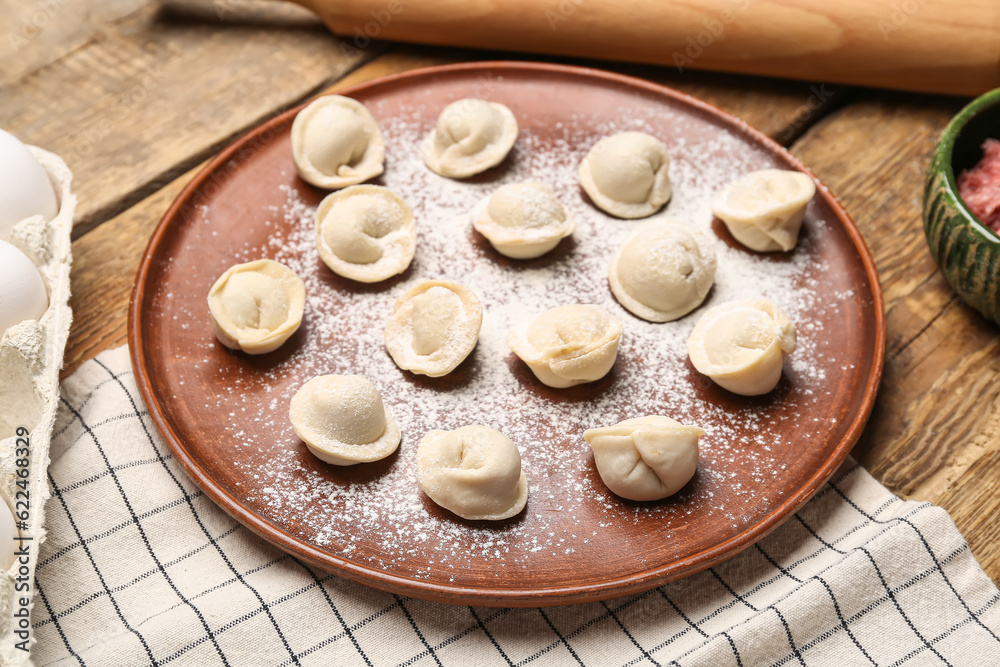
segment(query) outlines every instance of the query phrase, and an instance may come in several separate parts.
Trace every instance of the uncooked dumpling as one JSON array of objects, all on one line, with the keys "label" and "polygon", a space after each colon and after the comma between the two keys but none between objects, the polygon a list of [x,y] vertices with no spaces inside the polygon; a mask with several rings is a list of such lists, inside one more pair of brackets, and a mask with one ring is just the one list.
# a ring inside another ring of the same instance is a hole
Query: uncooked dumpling
[{"label": "uncooked dumpling", "polygon": [[301,324],[305,301],[305,288],[303,282],[296,273],[282,264],[268,258],[232,266],[221,275],[209,291],[208,300],[215,335],[222,344],[232,349],[240,349],[249,354],[264,354],[276,349],[295,333]]},{"label": "uncooked dumpling", "polygon": [[421,441],[417,451],[417,476],[420,487],[437,504],[463,518],[471,520],[502,520],[516,515],[525,507],[528,493],[526,477],[521,468],[521,459],[516,445],[500,431],[483,425],[470,425],[452,431],[434,430],[427,433]]},{"label": "uncooked dumpling", "polygon": [[603,481],[614,494],[627,499],[639,501],[657,500],[675,494],[692,478],[697,468],[698,454],[698,438],[706,433],[701,428],[683,425],[665,416],[652,415],[623,421],[613,426],[591,429],[584,432],[584,438],[592,447],[596,466]]},{"label": "uncooked dumpling", "polygon": [[769,393],[780,380],[784,358],[796,349],[796,327],[776,303],[766,299],[726,302],[705,312],[695,326],[688,341],[688,349],[690,360],[696,369],[724,388],[738,394],[751,396]]},{"label": "uncooked dumpling", "polygon": [[527,182],[503,186],[477,204],[473,211],[473,225],[478,232],[485,236],[499,253],[515,259],[523,259],[539,257],[553,249],[560,240],[573,232],[575,224],[549,186],[540,182]]},{"label": "uncooked dumpling", "polygon": [[416,231],[412,210],[400,197],[386,187],[359,184],[329,195],[320,203],[316,215],[316,242],[320,258],[337,274],[356,281],[369,283],[381,281],[406,270],[415,255]]},{"label": "uncooked dumpling", "polygon": [[574,304],[553,308],[540,315],[528,325],[515,328],[509,332],[507,341],[511,350],[525,362],[539,380],[550,387],[561,388],[598,380],[610,371],[616,359],[622,330],[621,322],[599,306],[590,304]]},{"label": "uncooked dumpling", "polygon": [[427,136],[422,145],[423,157],[429,168],[440,175],[452,178],[465,178],[484,171],[501,163],[512,148],[518,135],[517,121],[510,109],[501,104],[473,98],[465,98],[449,104],[441,113],[434,129]]},{"label": "uncooked dumpling", "polygon": [[609,280],[612,292],[621,305],[637,316],[652,322],[668,322],[682,317],[700,305],[713,285],[716,268],[716,256],[711,241],[706,235],[682,222],[671,220],[657,220],[645,223],[634,231],[617,250],[610,263]]},{"label": "uncooked dumpling", "polygon": [[295,433],[302,439],[313,454],[327,463],[346,466],[383,459],[396,451],[401,439],[400,429],[390,410],[384,406],[380,394],[371,381],[361,375],[322,375],[314,378],[305,383],[290,400],[289,416]]},{"label": "uncooked dumpling", "polygon": [[666,147],[661,141],[643,132],[629,131],[602,138],[590,151],[579,166],[579,177],[582,186],[595,205],[614,216],[629,219],[647,217],[659,210],[671,198],[672,188],[668,172],[670,162]]},{"label": "uncooked dumpling", "polygon": [[293,123],[291,133],[293,158],[298,172],[303,179],[316,186],[328,189],[338,189],[364,182],[382,173],[384,160],[384,142],[376,122],[364,105],[351,98],[335,95],[319,97],[299,113]]},{"label": "uncooked dumpling", "polygon": [[459,283],[440,280],[429,280],[418,283],[405,292],[395,303],[393,314],[386,327],[384,335],[386,347],[397,366],[414,373],[435,377],[446,375],[456,368],[473,350],[477,342],[483,316],[482,306],[476,294]]},{"label": "uncooked dumpling", "polygon": [[724,188],[713,201],[712,209],[715,216],[722,220],[734,238],[750,249],[763,252],[790,250],[796,245],[806,206],[815,194],[815,184],[808,175],[796,171],[773,169],[765,169],[747,174]]}]

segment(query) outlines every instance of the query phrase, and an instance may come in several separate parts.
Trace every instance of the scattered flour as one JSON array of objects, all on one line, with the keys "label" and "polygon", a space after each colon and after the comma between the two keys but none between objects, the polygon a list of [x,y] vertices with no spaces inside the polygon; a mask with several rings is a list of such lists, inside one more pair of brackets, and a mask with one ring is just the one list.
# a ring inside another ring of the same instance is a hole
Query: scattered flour
[{"label": "scattered flour", "polygon": [[[461,183],[433,174],[422,162],[418,148],[435,115],[417,107],[388,114],[376,104],[371,107],[386,137],[386,173],[375,182],[393,188],[414,209],[418,230],[416,258],[404,276],[372,287],[338,279],[319,263],[314,241],[315,193],[295,178],[290,155],[279,199],[258,221],[272,235],[263,247],[244,244],[232,259],[234,263],[267,256],[287,264],[304,279],[307,291],[305,334],[299,348],[265,370],[247,363],[236,383],[207,398],[206,406],[221,414],[234,450],[232,466],[243,502],[264,519],[312,545],[356,565],[412,578],[461,583],[491,574],[512,587],[520,572],[550,570],[555,580],[574,577],[565,560],[614,553],[601,577],[621,576],[690,553],[674,547],[692,517],[713,524],[708,539],[717,541],[745,530],[797,490],[782,483],[801,453],[822,448],[838,426],[826,414],[835,397],[827,390],[826,368],[846,369],[851,359],[834,359],[819,316],[837,312],[854,297],[848,288],[833,292],[825,285],[831,271],[816,248],[829,227],[811,203],[800,245],[789,255],[762,257],[725,244],[713,228],[709,202],[716,191],[738,175],[775,164],[775,160],[738,136],[723,133],[703,141],[688,138],[685,124],[707,122],[666,109],[656,117],[613,120],[585,114],[568,114],[544,138],[521,116],[522,134],[504,165]],[[709,233],[719,254],[716,283],[704,305],[680,321],[654,325],[630,315],[613,298],[607,284],[608,263],[616,248],[640,221],[615,220],[590,205],[578,184],[577,165],[598,137],[627,129],[647,130],[665,140],[672,158],[673,198],[657,217],[678,218]],[[460,521],[433,507],[415,482],[415,451],[422,434],[433,428],[450,429],[479,422],[499,429],[519,444],[530,490],[527,509],[519,518],[493,526]],[[342,472],[314,461],[288,425],[287,401],[302,382],[324,373],[359,373],[374,381],[401,425],[404,440],[395,459],[350,484]],[[768,297],[781,305],[798,327],[799,342],[779,389],[763,400],[727,397],[689,367],[684,344],[703,308],[733,299]],[[704,428],[698,476],[678,496],[663,503],[623,503],[603,488],[581,431],[646,414],[661,414]],[[458,281],[477,292],[484,306],[484,321],[477,349],[451,376],[434,380],[411,375],[396,368],[383,346],[383,327],[398,296],[417,281],[438,278]],[[547,309],[572,302],[601,304],[624,322],[618,362],[610,375],[597,383],[560,391],[543,388],[505,345],[508,328]],[[578,226],[552,253],[535,260],[519,261],[502,258],[470,226],[473,206],[500,185],[527,180],[548,182]],[[220,350],[209,334],[202,342],[204,357],[191,363],[190,373],[211,374]],[[615,528],[640,524],[650,527],[646,538],[626,538]],[[793,443],[784,436],[790,423],[810,423]],[[269,378],[261,386],[250,376],[264,372]],[[199,212],[210,229],[212,209]]]}]

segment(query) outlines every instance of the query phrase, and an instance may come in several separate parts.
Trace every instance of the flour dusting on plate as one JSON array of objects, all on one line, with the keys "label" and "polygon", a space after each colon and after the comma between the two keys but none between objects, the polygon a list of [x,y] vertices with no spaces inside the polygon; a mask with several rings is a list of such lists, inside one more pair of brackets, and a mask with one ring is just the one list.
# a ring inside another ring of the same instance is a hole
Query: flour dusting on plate
[{"label": "flour dusting on plate", "polygon": [[[829,447],[829,406],[844,399],[831,394],[825,368],[854,368],[852,359],[834,359],[829,334],[821,323],[857,298],[850,289],[832,289],[826,284],[832,271],[818,246],[831,227],[815,201],[808,207],[803,234],[793,253],[757,255],[732,242],[710,212],[711,197],[732,179],[755,169],[784,165],[743,136],[730,132],[688,131],[705,119],[664,106],[609,121],[606,114],[570,113],[541,132],[512,104],[522,131],[512,152],[500,166],[464,182],[441,177],[424,166],[419,147],[436,114],[415,100],[410,108],[386,110],[377,101],[369,106],[385,135],[387,169],[375,183],[394,189],[414,210],[418,236],[415,260],[402,276],[370,286],[335,277],[317,257],[314,227],[315,203],[325,194],[296,179],[290,154],[269,210],[249,212],[246,223],[271,230],[264,244],[234,242],[233,264],[268,256],[296,270],[307,286],[306,314],[301,331],[264,366],[220,349],[210,332],[198,340],[197,361],[175,369],[180,384],[211,373],[223,363],[239,375],[202,399],[230,440],[239,502],[292,537],[354,564],[417,579],[464,582],[466,572],[482,577],[484,560],[498,582],[516,581],[517,573],[561,565],[588,551],[590,561],[612,551],[633,561],[619,570],[656,567],[689,525],[694,508],[735,536],[773,510],[797,488],[783,485],[792,450]],[[702,306],[678,321],[655,325],[631,315],[614,300],[608,285],[608,264],[617,247],[641,221],[614,219],[594,207],[578,185],[578,163],[599,137],[627,130],[649,132],[668,145],[673,197],[652,219],[676,218],[710,235],[719,258],[715,284]],[[530,488],[527,508],[518,517],[496,524],[470,523],[443,511],[421,494],[415,478],[415,448],[426,431],[479,423],[499,429],[518,445]],[[686,340],[703,310],[729,300],[761,297],[776,301],[798,327],[798,345],[775,392],[752,400],[725,394],[693,369],[687,359]],[[397,454],[369,469],[345,471],[317,463],[292,431],[287,415],[289,400],[301,384],[319,374],[361,374],[373,381],[400,424],[403,439]],[[624,502],[606,490],[597,474],[582,431],[649,414],[661,414],[704,429],[697,476],[676,497],[653,503]],[[382,332],[396,298],[416,282],[431,279],[454,280],[475,291],[483,303],[484,318],[478,347],[450,376],[429,379],[400,370],[385,351]],[[548,309],[571,303],[599,303],[625,325],[618,359],[610,374],[597,382],[560,391],[543,387],[505,345],[508,329]],[[501,184],[530,180],[546,182],[576,221],[576,231],[545,256],[529,261],[502,257],[471,226],[471,209]],[[213,230],[214,206],[194,212],[204,243],[220,243]],[[650,534],[640,539],[618,527],[648,525]],[[663,545],[658,560],[646,561],[647,541]],[[783,439],[791,419],[801,435],[794,444]],[[180,320],[202,317],[194,311],[174,314]]]}]

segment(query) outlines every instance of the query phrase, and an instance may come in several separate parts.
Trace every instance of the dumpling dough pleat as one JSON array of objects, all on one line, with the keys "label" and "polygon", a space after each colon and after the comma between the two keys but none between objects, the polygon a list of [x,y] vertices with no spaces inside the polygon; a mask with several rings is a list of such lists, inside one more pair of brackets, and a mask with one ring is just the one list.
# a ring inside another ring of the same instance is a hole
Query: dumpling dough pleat
[{"label": "dumpling dough pleat", "polygon": [[300,277],[287,267],[268,258],[232,266],[220,276],[209,291],[208,302],[213,324],[213,330],[218,340],[227,347],[255,355],[268,353],[278,348],[299,329],[303,317],[305,301],[305,286]]},{"label": "dumpling dough pleat", "polygon": [[293,122],[291,133],[293,158],[298,172],[303,179],[316,186],[328,189],[338,189],[361,183],[381,174],[384,168],[384,142],[376,121],[364,105],[351,98],[335,95],[319,97],[299,113]]},{"label": "dumpling dough pleat", "polygon": [[369,283],[381,281],[405,271],[415,255],[416,231],[412,210],[401,198],[388,188],[371,185],[357,185],[328,195],[319,205],[316,215],[316,242],[319,255],[329,268],[339,275],[356,281]]},{"label": "dumpling dough pleat", "polygon": [[652,322],[668,322],[682,317],[700,305],[713,285],[717,263],[712,241],[704,234],[683,222],[672,220],[655,220],[643,224],[632,233],[619,248],[613,257],[609,269],[609,281],[612,292],[621,305],[635,315]]},{"label": "dumpling dough pleat", "polygon": [[772,169],[750,172],[724,188],[713,201],[712,209],[715,216],[722,220],[734,238],[748,248],[762,252],[789,251],[796,245],[803,220],[806,206],[815,194],[815,184],[808,175],[796,171]]},{"label": "dumpling dough pleat", "polygon": [[385,345],[394,362],[402,369],[433,377],[439,377],[450,373],[471,353],[477,343],[483,316],[481,302],[472,291],[460,284],[449,281],[421,281],[409,289],[396,301],[393,313],[384,332]]},{"label": "dumpling dough pleat", "polygon": [[436,173],[451,178],[465,178],[484,171],[501,163],[512,148],[518,135],[518,126],[513,113],[505,105],[474,98],[465,98],[449,104],[441,113],[434,129],[427,136],[422,145],[422,152],[426,165]]},{"label": "dumpling dough pleat", "polygon": [[614,494],[630,500],[645,501],[662,499],[679,491],[695,474],[698,458],[698,440],[705,432],[701,428],[683,425],[665,416],[653,415],[623,421],[613,426],[586,430],[583,437],[592,447],[596,466],[603,481]]},{"label": "dumpling dough pleat", "polygon": [[400,429],[390,410],[385,407],[377,389],[371,381],[360,375],[323,375],[311,379],[299,389],[290,401],[289,416],[294,430],[315,456],[328,463],[346,466],[383,459],[396,451],[401,439]]},{"label": "dumpling dough pleat", "polygon": [[550,309],[528,324],[513,329],[509,332],[507,342],[511,350],[525,362],[539,380],[550,387],[563,388],[600,379],[610,371],[617,357],[622,330],[621,322],[599,306],[591,304],[573,304]]},{"label": "dumpling dough pleat", "polygon": [[796,330],[794,325],[777,304],[767,299],[728,302],[707,310],[696,324],[688,340],[689,358],[696,369],[724,388],[738,394],[751,396],[765,394],[774,389],[780,380],[784,358],[796,349]]},{"label": "dumpling dough pleat", "polygon": [[669,176],[669,156],[665,145],[653,136],[642,132],[629,131],[602,138],[590,151],[581,163],[579,169],[579,178],[582,186],[595,205],[614,216],[629,219],[647,217],[659,210],[671,198],[672,188]]},{"label": "dumpling dough pleat", "polygon": [[528,493],[526,477],[521,468],[521,459],[516,445],[500,431],[483,425],[470,425],[452,431],[434,430],[426,433],[417,450],[417,473],[419,485],[434,502],[463,518],[473,520],[502,520],[516,515],[525,507]]}]

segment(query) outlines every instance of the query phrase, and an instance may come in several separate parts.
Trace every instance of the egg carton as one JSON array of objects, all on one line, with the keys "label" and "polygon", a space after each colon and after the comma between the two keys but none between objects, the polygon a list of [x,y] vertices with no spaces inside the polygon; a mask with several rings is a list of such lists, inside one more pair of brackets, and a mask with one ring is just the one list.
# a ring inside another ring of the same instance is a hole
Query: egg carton
[{"label": "egg carton", "polygon": [[58,213],[50,222],[38,215],[20,221],[11,229],[8,241],[27,255],[39,270],[48,291],[49,306],[40,319],[24,321],[7,329],[0,339],[0,498],[12,509],[20,539],[15,541],[16,558],[10,569],[0,575],[0,666],[30,665],[30,614],[34,590],[34,573],[40,546],[44,538],[44,504],[49,496],[47,477],[50,441],[59,400],[59,377],[72,316],[68,301],[70,293],[71,237],[76,200],[71,190],[72,174],[62,159],[42,149],[27,147],[46,171],[58,197]]}]

